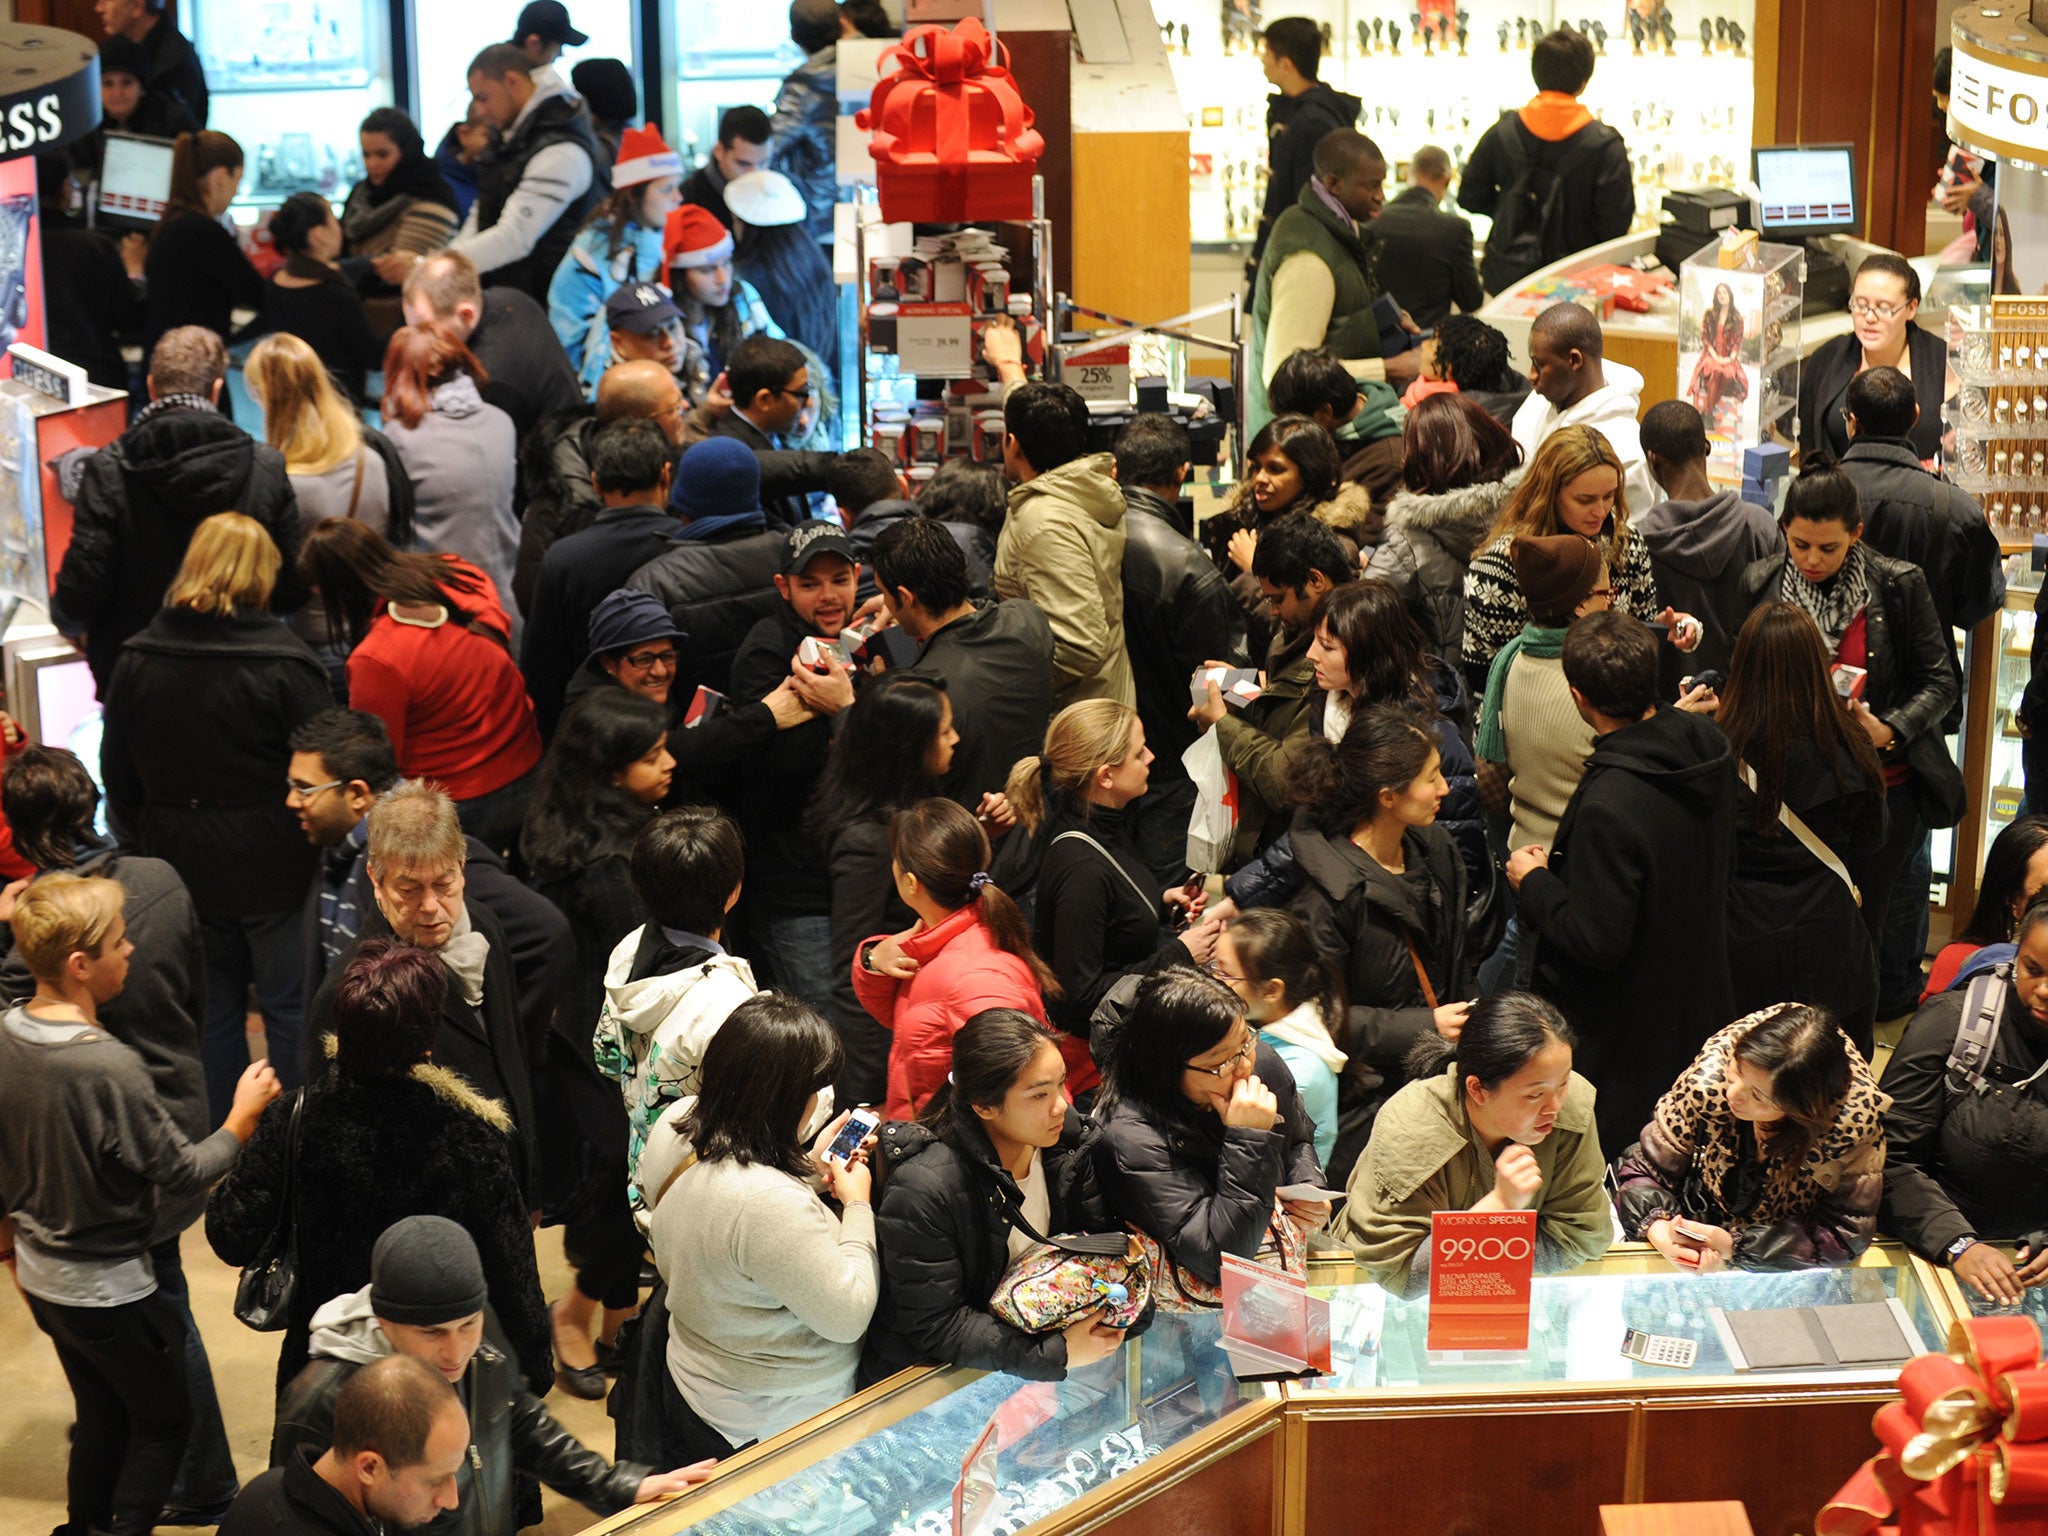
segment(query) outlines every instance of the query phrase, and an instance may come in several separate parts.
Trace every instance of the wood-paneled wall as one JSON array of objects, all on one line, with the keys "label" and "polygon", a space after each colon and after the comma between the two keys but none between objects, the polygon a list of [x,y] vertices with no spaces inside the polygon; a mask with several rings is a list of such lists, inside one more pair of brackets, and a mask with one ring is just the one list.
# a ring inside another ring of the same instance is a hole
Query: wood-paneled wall
[{"label": "wood-paneled wall", "polygon": [[[20,23],[55,26],[79,32],[98,41],[105,36],[94,10],[94,0],[14,0],[14,19]],[[177,25],[177,0],[165,0],[164,11]]]},{"label": "wood-paneled wall", "polygon": [[1758,0],[1756,143],[1854,142],[1864,190],[1866,239],[1913,256],[1925,245],[1925,208],[1933,155],[1929,97],[1938,0]]}]

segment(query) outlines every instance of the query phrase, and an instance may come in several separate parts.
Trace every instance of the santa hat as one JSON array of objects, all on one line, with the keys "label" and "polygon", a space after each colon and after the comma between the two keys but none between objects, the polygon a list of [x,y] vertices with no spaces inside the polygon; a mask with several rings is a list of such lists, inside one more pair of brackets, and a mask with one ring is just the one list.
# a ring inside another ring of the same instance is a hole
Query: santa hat
[{"label": "santa hat", "polygon": [[669,269],[713,267],[729,259],[734,245],[732,234],[713,212],[694,204],[684,204],[669,213],[664,233],[664,266]]},{"label": "santa hat", "polygon": [[621,135],[617,159],[611,171],[611,181],[614,188],[619,189],[681,175],[682,166],[679,154],[666,145],[657,129],[650,126],[627,127]]}]

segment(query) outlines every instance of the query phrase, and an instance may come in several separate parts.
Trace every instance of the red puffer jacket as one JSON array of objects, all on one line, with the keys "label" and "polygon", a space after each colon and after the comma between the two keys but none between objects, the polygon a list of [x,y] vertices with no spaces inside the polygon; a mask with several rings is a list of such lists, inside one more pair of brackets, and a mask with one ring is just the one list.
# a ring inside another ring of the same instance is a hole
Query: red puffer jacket
[{"label": "red puffer jacket", "polygon": [[[968,1018],[991,1007],[1015,1008],[1047,1024],[1042,994],[1025,960],[998,948],[971,905],[903,941],[904,952],[919,962],[919,969],[907,982],[864,969],[860,961],[869,946],[888,935],[876,935],[857,947],[852,968],[852,982],[864,1008],[893,1034],[887,1074],[886,1113],[890,1120],[914,1119],[950,1073],[953,1035]],[[1068,1092],[1079,1093],[1099,1080],[1083,1040],[1054,1031],[1069,1070]]]}]

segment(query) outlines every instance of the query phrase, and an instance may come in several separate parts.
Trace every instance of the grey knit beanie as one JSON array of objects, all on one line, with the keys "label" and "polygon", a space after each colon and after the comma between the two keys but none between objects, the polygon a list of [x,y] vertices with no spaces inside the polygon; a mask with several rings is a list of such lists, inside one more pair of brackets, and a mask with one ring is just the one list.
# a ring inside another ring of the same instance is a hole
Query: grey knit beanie
[{"label": "grey knit beanie", "polygon": [[406,1218],[388,1227],[377,1240],[372,1253],[371,1307],[376,1318],[420,1327],[438,1325],[482,1311],[489,1293],[475,1241],[459,1223],[441,1216],[420,1215]]}]

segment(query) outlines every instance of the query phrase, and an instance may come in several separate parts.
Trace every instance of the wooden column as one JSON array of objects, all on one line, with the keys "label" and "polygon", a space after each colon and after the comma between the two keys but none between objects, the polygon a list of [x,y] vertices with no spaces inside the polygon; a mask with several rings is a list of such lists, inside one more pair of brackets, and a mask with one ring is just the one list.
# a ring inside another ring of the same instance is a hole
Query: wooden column
[{"label": "wooden column", "polygon": [[1784,144],[1847,141],[1855,145],[1865,209],[1865,237],[1873,243],[1917,255],[1925,243],[1925,206],[1932,152],[1932,120],[1929,104],[1937,0],[1759,0],[1757,22],[1758,84],[1755,142]]},{"label": "wooden column", "polygon": [[1049,25],[1054,19],[1064,23],[1064,7],[999,2],[994,8],[999,40],[1009,53],[1010,66],[1021,96],[1034,113],[1034,125],[1045,142],[1038,169],[1045,182],[1045,216],[1052,224],[1053,286],[1057,291],[1071,288],[1073,265],[1072,222],[1073,144],[1071,125],[1071,83],[1072,33],[1065,25]]}]

